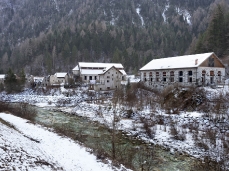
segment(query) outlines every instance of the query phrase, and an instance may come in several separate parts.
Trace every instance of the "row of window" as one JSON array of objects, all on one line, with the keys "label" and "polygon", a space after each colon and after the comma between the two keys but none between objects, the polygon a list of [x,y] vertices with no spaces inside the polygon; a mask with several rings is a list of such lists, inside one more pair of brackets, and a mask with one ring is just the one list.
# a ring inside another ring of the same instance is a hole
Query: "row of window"
[{"label": "row of window", "polygon": [[[187,72],[188,76],[192,76],[193,75],[193,71],[189,71]],[[174,71],[170,71],[169,73],[170,77],[173,77],[174,75]],[[179,76],[183,76],[184,74],[184,72],[183,71],[179,71],[178,74]],[[214,71],[210,71],[210,76],[215,76],[215,72]],[[202,76],[205,76],[207,73],[204,69],[202,72]],[[167,76],[167,72],[162,72],[163,77],[166,77]],[[149,77],[152,77],[153,76],[153,72],[149,72]],[[160,72],[156,72],[156,78],[158,76],[159,78]],[[219,76],[221,76],[221,71],[218,71],[217,74]],[[144,77],[146,77],[146,72],[143,73]]]},{"label": "row of window", "polygon": [[[179,76],[183,76],[184,72],[183,71],[179,71],[178,74]],[[170,76],[174,76],[174,74],[175,76],[174,71],[170,71],[169,74]],[[188,75],[191,76],[193,75],[193,72],[192,71],[188,71]],[[167,72],[162,72],[163,77],[164,76],[167,76]],[[153,76],[153,72],[149,72],[149,76],[152,77]],[[159,76],[160,74],[160,72],[156,72],[156,76]],[[146,77],[146,72],[143,73],[144,77]]]},{"label": "row of window", "polygon": [[[202,76],[208,75],[207,74],[207,73],[204,69],[202,72]],[[215,72],[214,71],[210,71],[210,76],[215,76]],[[218,71],[217,74],[217,76],[221,76],[222,72],[221,74],[221,71]]]}]

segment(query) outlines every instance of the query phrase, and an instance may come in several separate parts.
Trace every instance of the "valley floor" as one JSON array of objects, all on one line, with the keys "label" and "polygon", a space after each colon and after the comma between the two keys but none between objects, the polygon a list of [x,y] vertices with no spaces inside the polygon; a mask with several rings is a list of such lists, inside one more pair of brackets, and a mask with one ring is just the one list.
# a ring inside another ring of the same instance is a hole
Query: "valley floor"
[{"label": "valley floor", "polygon": [[[133,107],[131,117],[125,117],[129,109],[122,104],[117,105],[115,109],[113,108],[111,98],[103,99],[102,102],[92,98],[88,92],[82,89],[72,91],[61,88],[46,95],[39,95],[29,90],[19,94],[13,95],[1,94],[1,101],[18,102],[26,102],[52,110],[54,108],[69,113],[89,118],[94,121],[98,121],[112,128],[114,109],[120,120],[115,123],[117,128],[127,133],[128,135],[136,137],[149,143],[160,145],[170,150],[171,153],[186,153],[202,160],[211,159],[220,163],[220,165],[226,169],[229,168],[229,115],[228,107],[224,114],[217,115],[213,113],[209,114],[197,112],[180,111],[180,114],[168,114],[159,107],[154,107],[152,111],[151,106],[144,106],[142,110]],[[48,131],[33,125],[26,123],[25,120],[5,114],[0,114],[0,117],[16,126],[21,132],[39,141],[40,143],[30,141],[29,146],[32,142],[31,149],[38,148],[37,153],[33,153],[27,152],[30,159],[25,161],[47,161],[48,165],[40,164],[35,166],[47,170],[46,168],[58,167],[58,169],[69,170],[91,170],[95,170],[96,166],[100,170],[112,170],[111,165],[106,165],[96,162],[95,156],[90,155],[81,147],[70,140],[53,134]],[[18,145],[16,138],[12,138],[12,142],[7,142],[7,132],[14,132],[15,135],[20,134],[16,131],[7,129],[4,125],[1,129],[6,132],[0,137],[2,141],[6,141],[7,144],[14,143]],[[229,88],[225,87],[220,89],[208,89],[209,96],[218,95],[222,93],[229,93]],[[26,142],[25,147],[23,144],[13,151],[24,151],[27,142],[18,138],[20,142]],[[44,142],[48,151],[42,151],[39,146]],[[86,155],[85,160],[80,161],[82,155]],[[21,138],[29,140],[26,137],[21,135]],[[89,162],[93,162],[89,168]],[[25,167],[30,166],[30,164],[26,164]],[[23,127],[23,125],[30,127],[30,128]],[[0,148],[1,152],[5,151]],[[73,161],[77,161],[75,165]],[[98,94],[93,95],[98,97]],[[9,160],[6,157],[5,161]]]}]

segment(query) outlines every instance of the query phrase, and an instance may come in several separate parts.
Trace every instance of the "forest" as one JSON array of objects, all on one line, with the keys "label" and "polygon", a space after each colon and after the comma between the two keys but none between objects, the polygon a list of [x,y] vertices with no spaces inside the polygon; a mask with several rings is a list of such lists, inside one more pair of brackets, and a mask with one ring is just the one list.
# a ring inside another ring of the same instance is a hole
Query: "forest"
[{"label": "forest", "polygon": [[84,1],[64,0],[65,1],[53,0],[45,1],[25,0],[21,1],[13,0],[0,1],[0,5],[3,7],[0,12],[3,17],[0,21],[0,73],[6,73],[10,66],[14,71],[18,72],[23,68],[26,74],[42,75],[47,74],[52,74],[58,71],[62,71],[69,72],[79,61],[106,62],[119,62],[123,64],[127,72],[136,74],[139,68],[140,68],[149,61],[155,58],[169,57],[173,56],[214,51],[221,59],[228,55],[229,16],[228,9],[229,0],[203,0],[199,1],[181,0],[164,0],[160,1],[156,0],[141,0],[143,1],[131,0],[116,1],[108,0],[88,0]]}]

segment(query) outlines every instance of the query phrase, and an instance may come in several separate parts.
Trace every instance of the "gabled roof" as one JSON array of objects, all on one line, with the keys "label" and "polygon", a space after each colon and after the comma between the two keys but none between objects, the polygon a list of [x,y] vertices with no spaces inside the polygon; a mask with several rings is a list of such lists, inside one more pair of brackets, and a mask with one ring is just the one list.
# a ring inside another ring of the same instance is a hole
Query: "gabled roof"
[{"label": "gabled roof", "polygon": [[110,66],[112,67],[108,67],[104,70],[103,71],[103,72],[98,75],[103,75],[107,72],[113,68],[119,72],[123,75],[123,73],[118,69],[114,66]]},{"label": "gabled roof", "polygon": [[57,73],[55,74],[57,78],[63,78],[68,74],[66,73]]},{"label": "gabled roof", "polygon": [[79,66],[77,65],[76,67],[71,70],[79,70]]},{"label": "gabled roof", "polygon": [[185,68],[194,68],[199,66],[207,59],[212,55],[215,55],[214,52],[210,52],[212,53],[205,53],[201,54],[189,55],[173,57],[164,58],[158,59],[154,59],[147,64],[139,70],[142,70],[140,71],[149,70],[153,70],[168,69]]}]

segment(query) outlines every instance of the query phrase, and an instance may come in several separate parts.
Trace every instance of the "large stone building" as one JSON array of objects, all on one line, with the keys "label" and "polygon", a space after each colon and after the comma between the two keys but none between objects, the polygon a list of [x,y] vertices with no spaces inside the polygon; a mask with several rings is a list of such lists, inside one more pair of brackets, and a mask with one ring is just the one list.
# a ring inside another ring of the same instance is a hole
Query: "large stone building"
[{"label": "large stone building", "polygon": [[83,82],[89,84],[91,89],[100,90],[107,90],[114,89],[120,87],[121,83],[121,81],[126,79],[126,73],[122,64],[118,63],[93,63],[83,62],[79,62],[77,66],[72,70],[74,75],[79,76]]},{"label": "large stone building", "polygon": [[150,62],[140,69],[141,77],[141,81],[147,86],[153,88],[160,88],[176,83],[183,86],[200,85],[206,86],[211,85],[223,84],[225,77],[225,67],[216,55],[212,52],[213,53],[208,53],[182,56],[157,59],[150,61]]}]

